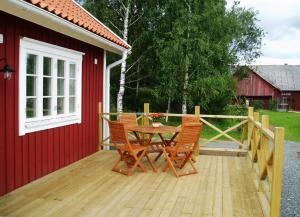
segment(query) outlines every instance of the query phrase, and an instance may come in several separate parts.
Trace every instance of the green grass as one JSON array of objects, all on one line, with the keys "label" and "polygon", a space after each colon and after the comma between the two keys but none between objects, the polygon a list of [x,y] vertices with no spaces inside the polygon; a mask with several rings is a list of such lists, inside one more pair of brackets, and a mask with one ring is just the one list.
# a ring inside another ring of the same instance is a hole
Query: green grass
[{"label": "green grass", "polygon": [[261,115],[269,115],[270,123],[271,126],[276,127],[284,127],[285,129],[285,139],[287,140],[300,142],[300,113],[286,112],[280,112],[265,110],[261,110],[259,111]]},{"label": "green grass", "polygon": [[[285,128],[285,139],[292,141],[300,142],[300,113],[284,112],[280,112],[265,110],[259,110],[261,116],[264,114],[269,115],[270,120],[270,124],[272,127],[276,126]],[[240,121],[238,120],[205,119],[223,131],[236,124]],[[201,138],[209,139],[219,134],[218,132],[208,126],[205,125],[202,132]],[[162,121],[163,125],[177,126],[181,124],[181,118],[174,117],[170,117],[168,122]],[[242,132],[241,128],[237,129],[239,130],[232,131],[228,134],[236,139],[240,141]],[[220,137],[219,140],[229,140],[225,137]],[[171,133],[170,135],[166,135],[166,137],[171,137]]]},{"label": "green grass", "polygon": [[[233,126],[239,122],[239,121],[226,120],[214,119],[207,119],[208,121],[223,131],[232,126]],[[220,133],[216,131],[208,126],[205,125],[202,131],[201,138],[209,139],[219,134]],[[175,117],[170,117],[168,122],[161,122],[165,125],[174,126],[179,126],[181,123],[181,118]],[[241,139],[242,129],[237,129],[239,130],[232,131],[229,133],[227,134],[239,140]],[[222,136],[223,137],[218,138],[218,140],[228,140],[227,138]],[[172,135],[169,135],[165,137],[169,137]]]}]

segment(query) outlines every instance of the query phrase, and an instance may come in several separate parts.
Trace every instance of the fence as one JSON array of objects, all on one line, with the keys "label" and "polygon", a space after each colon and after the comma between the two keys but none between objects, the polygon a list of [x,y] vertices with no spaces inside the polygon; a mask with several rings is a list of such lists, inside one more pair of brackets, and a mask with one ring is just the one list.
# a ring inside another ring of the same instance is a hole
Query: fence
[{"label": "fence", "polygon": [[[248,119],[248,116],[219,115],[214,115],[200,114],[200,106],[195,106],[195,114],[186,114],[189,115],[195,115],[199,117],[199,120],[203,122],[207,126],[220,134],[208,139],[200,142],[200,146],[204,146],[215,141],[223,136],[229,140],[237,144],[240,149],[244,147],[244,143],[246,135]],[[150,112],[150,106],[149,102],[144,104],[144,109],[143,113],[122,113],[124,115],[129,114],[136,114],[138,120],[142,119],[142,125],[149,125],[152,120],[151,115],[154,114]],[[222,130],[211,122],[212,119],[230,119],[239,120],[239,122],[233,126],[225,130]],[[121,114],[121,113],[103,113],[102,111],[101,102],[99,105],[99,126],[103,126],[103,121],[108,121],[111,117],[115,116],[116,117]],[[243,128],[242,132],[241,139],[239,140],[229,135],[228,133],[240,127]],[[110,146],[110,143],[105,144],[105,142],[109,140],[109,137],[103,138],[103,132],[102,128],[99,128],[99,136],[100,134],[99,141],[100,145],[105,146]],[[166,117],[176,117],[181,118],[185,114],[161,113],[160,114]]]},{"label": "fence", "polygon": [[278,217],[280,216],[281,195],[282,187],[283,164],[284,144],[284,128],[280,127],[275,127],[274,132],[270,130],[269,121],[269,117],[266,115],[262,115],[260,123],[260,116],[258,112],[254,112],[252,106],[248,112],[248,130],[249,152],[249,156],[252,165],[256,173],[256,183],[259,193],[259,195],[265,216]]}]

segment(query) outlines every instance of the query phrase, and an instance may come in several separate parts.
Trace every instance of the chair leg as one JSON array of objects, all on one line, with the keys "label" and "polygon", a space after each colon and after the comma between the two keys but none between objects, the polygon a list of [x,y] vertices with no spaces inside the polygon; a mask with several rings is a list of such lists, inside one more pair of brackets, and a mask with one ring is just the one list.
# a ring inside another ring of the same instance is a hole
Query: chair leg
[{"label": "chair leg", "polygon": [[157,169],[151,160],[148,154],[146,153],[145,155],[148,161],[151,166],[153,171],[156,172],[157,172]]},{"label": "chair leg", "polygon": [[171,155],[171,158],[170,158],[164,148],[163,149],[163,153],[164,153],[167,160],[167,164],[164,169],[165,172],[166,170],[169,166],[172,170],[175,176],[177,177],[179,176],[172,162],[172,160],[174,160]]},{"label": "chair leg", "polygon": [[146,150],[144,150],[139,156],[139,157],[134,153],[132,153],[132,155],[135,160],[135,162],[133,166],[129,169],[128,174],[128,176],[129,174],[130,176],[139,164],[140,168],[144,171],[142,172],[146,172],[147,171],[144,165],[140,162],[141,160],[144,156],[146,152]]}]

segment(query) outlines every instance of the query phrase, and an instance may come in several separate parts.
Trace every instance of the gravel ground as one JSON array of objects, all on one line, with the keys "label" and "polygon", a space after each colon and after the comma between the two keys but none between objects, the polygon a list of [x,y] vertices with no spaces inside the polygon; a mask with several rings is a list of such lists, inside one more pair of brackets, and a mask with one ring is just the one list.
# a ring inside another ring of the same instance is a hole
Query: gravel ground
[{"label": "gravel ground", "polygon": [[[300,160],[297,156],[297,152],[300,152],[300,143],[298,142],[286,141],[284,151],[285,149],[284,158],[284,164],[283,185],[282,198],[281,217],[300,217]],[[223,141],[221,142],[216,142],[208,144],[207,147],[213,147],[234,148],[238,148],[238,145],[228,141]]]},{"label": "gravel ground", "polygon": [[297,158],[297,152],[300,152],[300,143],[296,142],[286,141],[285,143],[284,170],[283,187],[282,198],[281,217],[300,217],[300,159]]}]

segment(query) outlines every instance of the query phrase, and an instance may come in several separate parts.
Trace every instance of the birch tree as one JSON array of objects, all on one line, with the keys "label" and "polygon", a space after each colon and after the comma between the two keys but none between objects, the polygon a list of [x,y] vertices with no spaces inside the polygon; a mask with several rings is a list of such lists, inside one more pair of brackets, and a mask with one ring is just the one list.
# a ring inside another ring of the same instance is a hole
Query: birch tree
[{"label": "birch tree", "polygon": [[[123,112],[123,98],[125,90],[125,78],[126,66],[128,53],[129,52],[125,51],[122,56],[123,61],[124,60],[121,65],[120,80],[120,84],[119,91],[117,97],[117,111],[119,112]],[[131,2],[132,1],[128,0],[126,5],[123,4],[124,9],[125,11],[123,21],[124,19],[123,32],[123,40],[127,42],[128,40],[128,35],[129,21],[129,17],[131,6]]]}]

